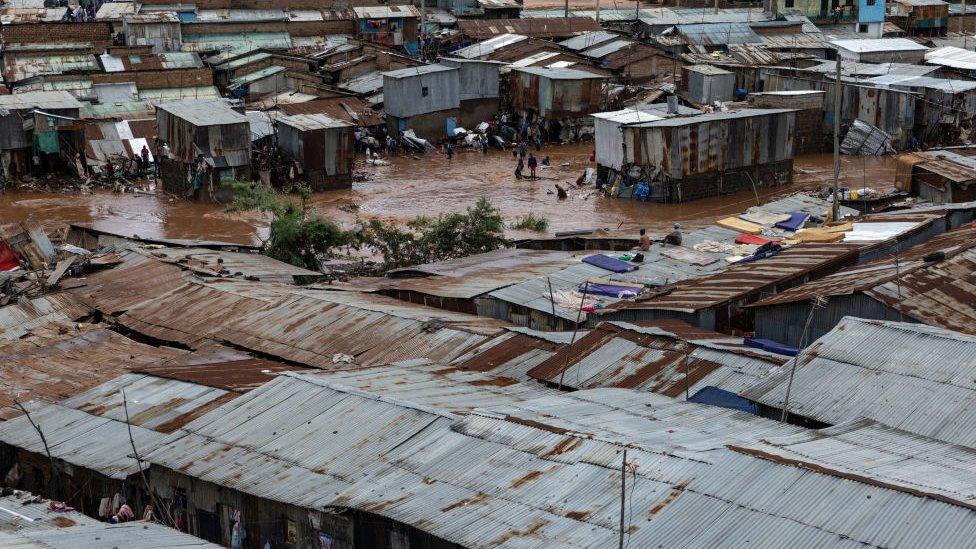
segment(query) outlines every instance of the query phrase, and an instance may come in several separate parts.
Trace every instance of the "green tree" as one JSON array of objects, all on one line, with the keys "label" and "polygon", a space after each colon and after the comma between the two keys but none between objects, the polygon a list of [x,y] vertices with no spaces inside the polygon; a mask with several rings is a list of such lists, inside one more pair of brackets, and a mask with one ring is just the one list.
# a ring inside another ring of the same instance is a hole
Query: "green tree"
[{"label": "green tree", "polygon": [[373,220],[366,225],[362,240],[382,255],[386,269],[458,258],[491,251],[508,245],[509,241],[503,236],[504,224],[500,213],[486,199],[482,198],[472,207],[467,208],[465,212],[442,215],[437,218],[419,217],[412,220],[402,227]]},{"label": "green tree", "polygon": [[357,243],[356,235],[340,228],[337,224],[313,215],[308,206],[309,192],[307,188],[299,189],[299,202],[269,187],[245,182],[234,182],[235,198],[228,211],[235,212],[254,210],[271,213],[272,217],[268,239],[262,243],[262,253],[266,255],[293,265],[318,271],[320,258],[332,256],[337,248]]}]

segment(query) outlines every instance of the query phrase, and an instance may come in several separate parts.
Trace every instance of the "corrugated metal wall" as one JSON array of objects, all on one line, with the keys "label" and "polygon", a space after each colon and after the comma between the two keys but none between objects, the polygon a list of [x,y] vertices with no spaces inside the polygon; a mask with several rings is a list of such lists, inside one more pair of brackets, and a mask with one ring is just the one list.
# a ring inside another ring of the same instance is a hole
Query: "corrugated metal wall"
[{"label": "corrugated metal wall", "polygon": [[[845,315],[868,319],[914,322],[916,321],[862,294],[835,296],[828,299],[826,307],[818,310],[814,313],[806,341],[807,345],[832,330]],[[800,345],[804,326],[810,310],[810,301],[803,301],[753,309],[756,336],[796,347]]]},{"label": "corrugated metal wall", "polygon": [[[396,78],[384,77],[384,108],[386,113],[397,118],[409,118],[413,116],[460,108],[460,94],[459,90],[460,82],[458,68],[453,70],[428,73],[422,73],[412,77]],[[423,92],[425,87],[427,91],[425,96]]]},{"label": "corrugated metal wall", "polygon": [[460,100],[495,98],[499,97],[499,65],[494,63],[469,61],[465,62],[452,62],[449,58],[440,62],[447,66],[457,67],[459,71],[459,94]]}]

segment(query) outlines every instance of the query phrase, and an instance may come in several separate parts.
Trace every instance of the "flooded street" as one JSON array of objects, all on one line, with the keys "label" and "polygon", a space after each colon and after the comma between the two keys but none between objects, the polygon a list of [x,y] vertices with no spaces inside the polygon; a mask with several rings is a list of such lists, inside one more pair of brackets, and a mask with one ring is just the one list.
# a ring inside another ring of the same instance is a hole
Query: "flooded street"
[{"label": "flooded street", "polygon": [[[389,166],[359,166],[368,179],[355,182],[352,189],[315,194],[311,206],[323,216],[346,225],[373,217],[402,222],[421,215],[432,216],[465,209],[483,196],[501,211],[507,223],[528,212],[550,219],[550,231],[581,228],[645,228],[660,230],[676,221],[691,226],[707,223],[718,217],[736,213],[756,204],[755,194],[748,192],[680,204],[656,204],[591,195],[592,189],[570,191],[568,200],[557,200],[553,185],[572,185],[589,164],[592,143],[544,148],[539,157],[549,155],[553,166],[539,168],[540,181],[515,180],[513,173],[515,162],[510,153],[492,151],[486,156],[476,152],[460,151],[451,161],[438,152],[421,158],[398,157]],[[267,218],[259,213],[229,214],[221,206],[165,197],[145,196],[98,191],[94,194],[65,194],[9,191],[0,197],[0,223],[34,219],[51,229],[65,222],[90,224],[99,229],[149,238],[195,238],[257,244],[266,232]],[[879,189],[890,187],[895,170],[892,157],[842,157],[842,184],[853,187],[872,186]],[[831,185],[832,157],[828,154],[797,157],[793,185],[759,193],[761,203],[797,190]],[[510,236],[526,236],[534,233],[517,232]]]}]

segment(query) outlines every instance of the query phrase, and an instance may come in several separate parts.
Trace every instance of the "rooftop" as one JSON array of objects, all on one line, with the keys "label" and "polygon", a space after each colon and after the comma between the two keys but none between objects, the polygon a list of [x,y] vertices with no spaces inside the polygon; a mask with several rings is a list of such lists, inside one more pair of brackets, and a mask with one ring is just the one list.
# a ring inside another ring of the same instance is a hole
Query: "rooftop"
[{"label": "rooftop", "polygon": [[35,91],[15,94],[0,95],[0,108],[13,110],[34,109],[80,109],[83,105],[72,95],[65,91]]},{"label": "rooftop", "polygon": [[863,39],[833,40],[830,43],[839,48],[858,53],[866,53],[892,51],[927,51],[929,48],[907,38],[882,38],[880,39]]},{"label": "rooftop", "polygon": [[331,117],[325,114],[317,113],[315,114],[299,114],[288,116],[279,116],[275,118],[276,123],[283,124],[294,128],[300,131],[310,131],[335,128],[354,127],[354,125]]},{"label": "rooftop", "polygon": [[409,67],[401,69],[382,73],[383,77],[396,79],[407,78],[429,74],[444,72],[457,71],[457,68],[438,64],[432,64],[428,65],[422,65],[414,67]]},{"label": "rooftop", "polygon": [[604,76],[581,70],[566,68],[528,67],[519,67],[512,70],[524,73],[531,74],[555,80],[571,80],[594,79],[603,79]]},{"label": "rooftop", "polygon": [[196,126],[208,126],[247,123],[247,117],[231,109],[224,100],[184,99],[162,103],[157,105],[157,109],[166,112],[183,119]]}]

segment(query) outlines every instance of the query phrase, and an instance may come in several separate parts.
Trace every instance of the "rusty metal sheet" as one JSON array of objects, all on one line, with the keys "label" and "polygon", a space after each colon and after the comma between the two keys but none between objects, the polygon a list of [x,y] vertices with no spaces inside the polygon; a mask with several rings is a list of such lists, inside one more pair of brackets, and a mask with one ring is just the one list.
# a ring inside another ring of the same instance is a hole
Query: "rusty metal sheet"
[{"label": "rusty metal sheet", "polygon": [[[944,253],[949,263],[956,256],[970,250],[976,243],[976,229],[964,228],[936,236],[928,241],[900,252],[897,257],[887,257],[864,264],[852,266],[819,280],[796,287],[755,303],[750,307],[764,307],[810,300],[819,296],[826,297],[853,294],[891,285],[904,287],[909,283],[903,280],[914,276],[915,271],[930,269],[939,269],[940,262],[925,262],[923,258],[938,251]],[[880,289],[878,295],[884,302],[896,308],[900,307],[900,299],[893,299]],[[925,318],[931,318],[939,325],[937,313],[925,313]],[[907,298],[911,295],[911,289],[902,295]],[[960,282],[965,285],[964,278]]]},{"label": "rusty metal sheet", "polygon": [[465,19],[458,21],[457,27],[461,34],[475,40],[484,40],[502,34],[515,34],[540,38],[567,37],[583,32],[599,31],[603,29],[594,19],[587,17],[560,17],[557,18],[499,19]]}]

